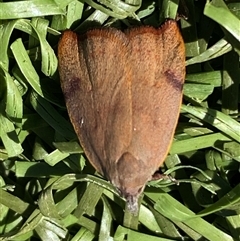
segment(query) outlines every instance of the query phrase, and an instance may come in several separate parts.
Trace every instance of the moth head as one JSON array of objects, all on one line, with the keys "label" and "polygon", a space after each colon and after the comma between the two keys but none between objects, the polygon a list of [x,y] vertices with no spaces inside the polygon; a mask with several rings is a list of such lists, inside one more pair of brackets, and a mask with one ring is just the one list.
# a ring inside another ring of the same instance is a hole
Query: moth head
[{"label": "moth head", "polygon": [[[120,190],[119,192],[121,196],[125,198],[126,202],[126,207],[129,211],[135,215],[137,215],[138,211],[138,201],[139,197],[143,191],[145,186],[143,186],[138,189],[138,190],[136,189],[132,190],[134,191],[132,192],[128,189],[126,190]],[[137,194],[136,191],[136,190],[137,190]],[[134,194],[130,194],[132,193],[133,193]]]},{"label": "moth head", "polygon": [[144,189],[146,182],[151,179],[152,173],[151,171],[148,172],[147,168],[143,161],[136,158],[130,153],[126,151],[120,158],[114,166],[107,174],[108,178],[116,188],[121,196],[126,199],[127,207],[132,213],[136,213],[138,209],[138,199]]}]

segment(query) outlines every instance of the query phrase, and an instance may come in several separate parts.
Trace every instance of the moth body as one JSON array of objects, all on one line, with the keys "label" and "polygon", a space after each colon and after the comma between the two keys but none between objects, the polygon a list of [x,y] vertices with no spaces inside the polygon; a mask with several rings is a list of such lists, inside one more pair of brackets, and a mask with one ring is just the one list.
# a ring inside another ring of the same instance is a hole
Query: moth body
[{"label": "moth body", "polygon": [[182,91],[185,75],[185,59],[184,44],[176,22],[168,19],[158,30],[152,27],[144,26],[131,29],[125,32],[110,28],[91,30],[82,35],[78,35],[71,31],[65,31],[58,45],[59,67],[61,86],[64,94],[68,112],[76,133],[88,159],[98,172],[107,177],[127,201],[129,209],[135,213],[138,198],[144,188],[146,183],[163,162],[170,148],[178,119],[182,98]]}]

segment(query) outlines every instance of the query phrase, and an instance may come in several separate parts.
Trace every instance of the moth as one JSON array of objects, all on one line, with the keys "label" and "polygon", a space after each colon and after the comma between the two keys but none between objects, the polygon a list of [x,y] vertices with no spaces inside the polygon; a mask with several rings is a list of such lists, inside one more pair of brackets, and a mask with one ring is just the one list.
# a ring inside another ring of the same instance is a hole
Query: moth
[{"label": "moth", "polygon": [[85,34],[79,35],[69,30],[64,32],[60,40],[58,47],[59,71],[62,91],[64,95],[69,116],[76,133],[88,159],[95,169],[109,180],[126,200],[128,209],[134,213],[137,209],[137,201],[146,184],[164,161],[171,145],[178,119],[182,100],[182,93],[185,76],[185,54],[184,43],[176,21],[168,20],[158,28],[143,26],[129,29],[124,32],[113,28],[104,28],[87,31]]}]

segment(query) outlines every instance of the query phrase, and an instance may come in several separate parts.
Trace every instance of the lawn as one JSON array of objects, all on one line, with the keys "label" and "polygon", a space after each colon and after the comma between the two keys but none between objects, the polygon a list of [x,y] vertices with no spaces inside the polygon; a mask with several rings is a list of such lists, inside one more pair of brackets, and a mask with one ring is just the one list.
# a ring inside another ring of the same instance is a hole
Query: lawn
[{"label": "lawn", "polygon": [[[240,93],[240,0],[209,0],[205,1],[181,0],[144,1],[136,0],[117,1],[69,0],[30,0],[28,1],[0,1],[0,169],[0,241],[12,240],[17,241],[61,241],[88,241],[92,240],[109,241],[146,241],[194,240],[227,241],[240,240],[240,125],[239,121]],[[160,168],[160,172],[171,177],[151,180],[147,185],[139,200],[139,212],[137,216],[125,209],[125,201],[111,184],[92,167],[82,149],[69,118],[59,80],[57,46],[62,32],[68,28],[78,33],[83,33],[92,28],[111,27],[123,30],[137,25],[148,25],[157,27],[168,18],[175,19],[176,15],[185,44],[186,66],[186,78],[183,90],[183,100],[174,139],[165,162]]]}]

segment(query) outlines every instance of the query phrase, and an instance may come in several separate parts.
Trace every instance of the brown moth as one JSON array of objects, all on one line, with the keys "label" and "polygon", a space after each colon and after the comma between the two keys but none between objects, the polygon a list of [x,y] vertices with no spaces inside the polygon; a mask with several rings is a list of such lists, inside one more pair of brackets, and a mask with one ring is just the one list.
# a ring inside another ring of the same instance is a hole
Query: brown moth
[{"label": "brown moth", "polygon": [[58,46],[59,68],[60,78],[68,112],[76,133],[88,159],[98,172],[105,176],[116,187],[119,192],[127,201],[127,207],[134,213],[137,209],[137,201],[145,186],[146,182],[150,180],[154,173],[164,161],[171,145],[179,115],[182,98],[182,92],[185,76],[185,56],[184,43],[176,22],[172,20],[168,20],[160,27],[156,29],[148,26],[143,26],[130,29],[125,32],[112,28],[108,28],[91,30],[82,35],[78,35],[71,31],[64,32]]}]

